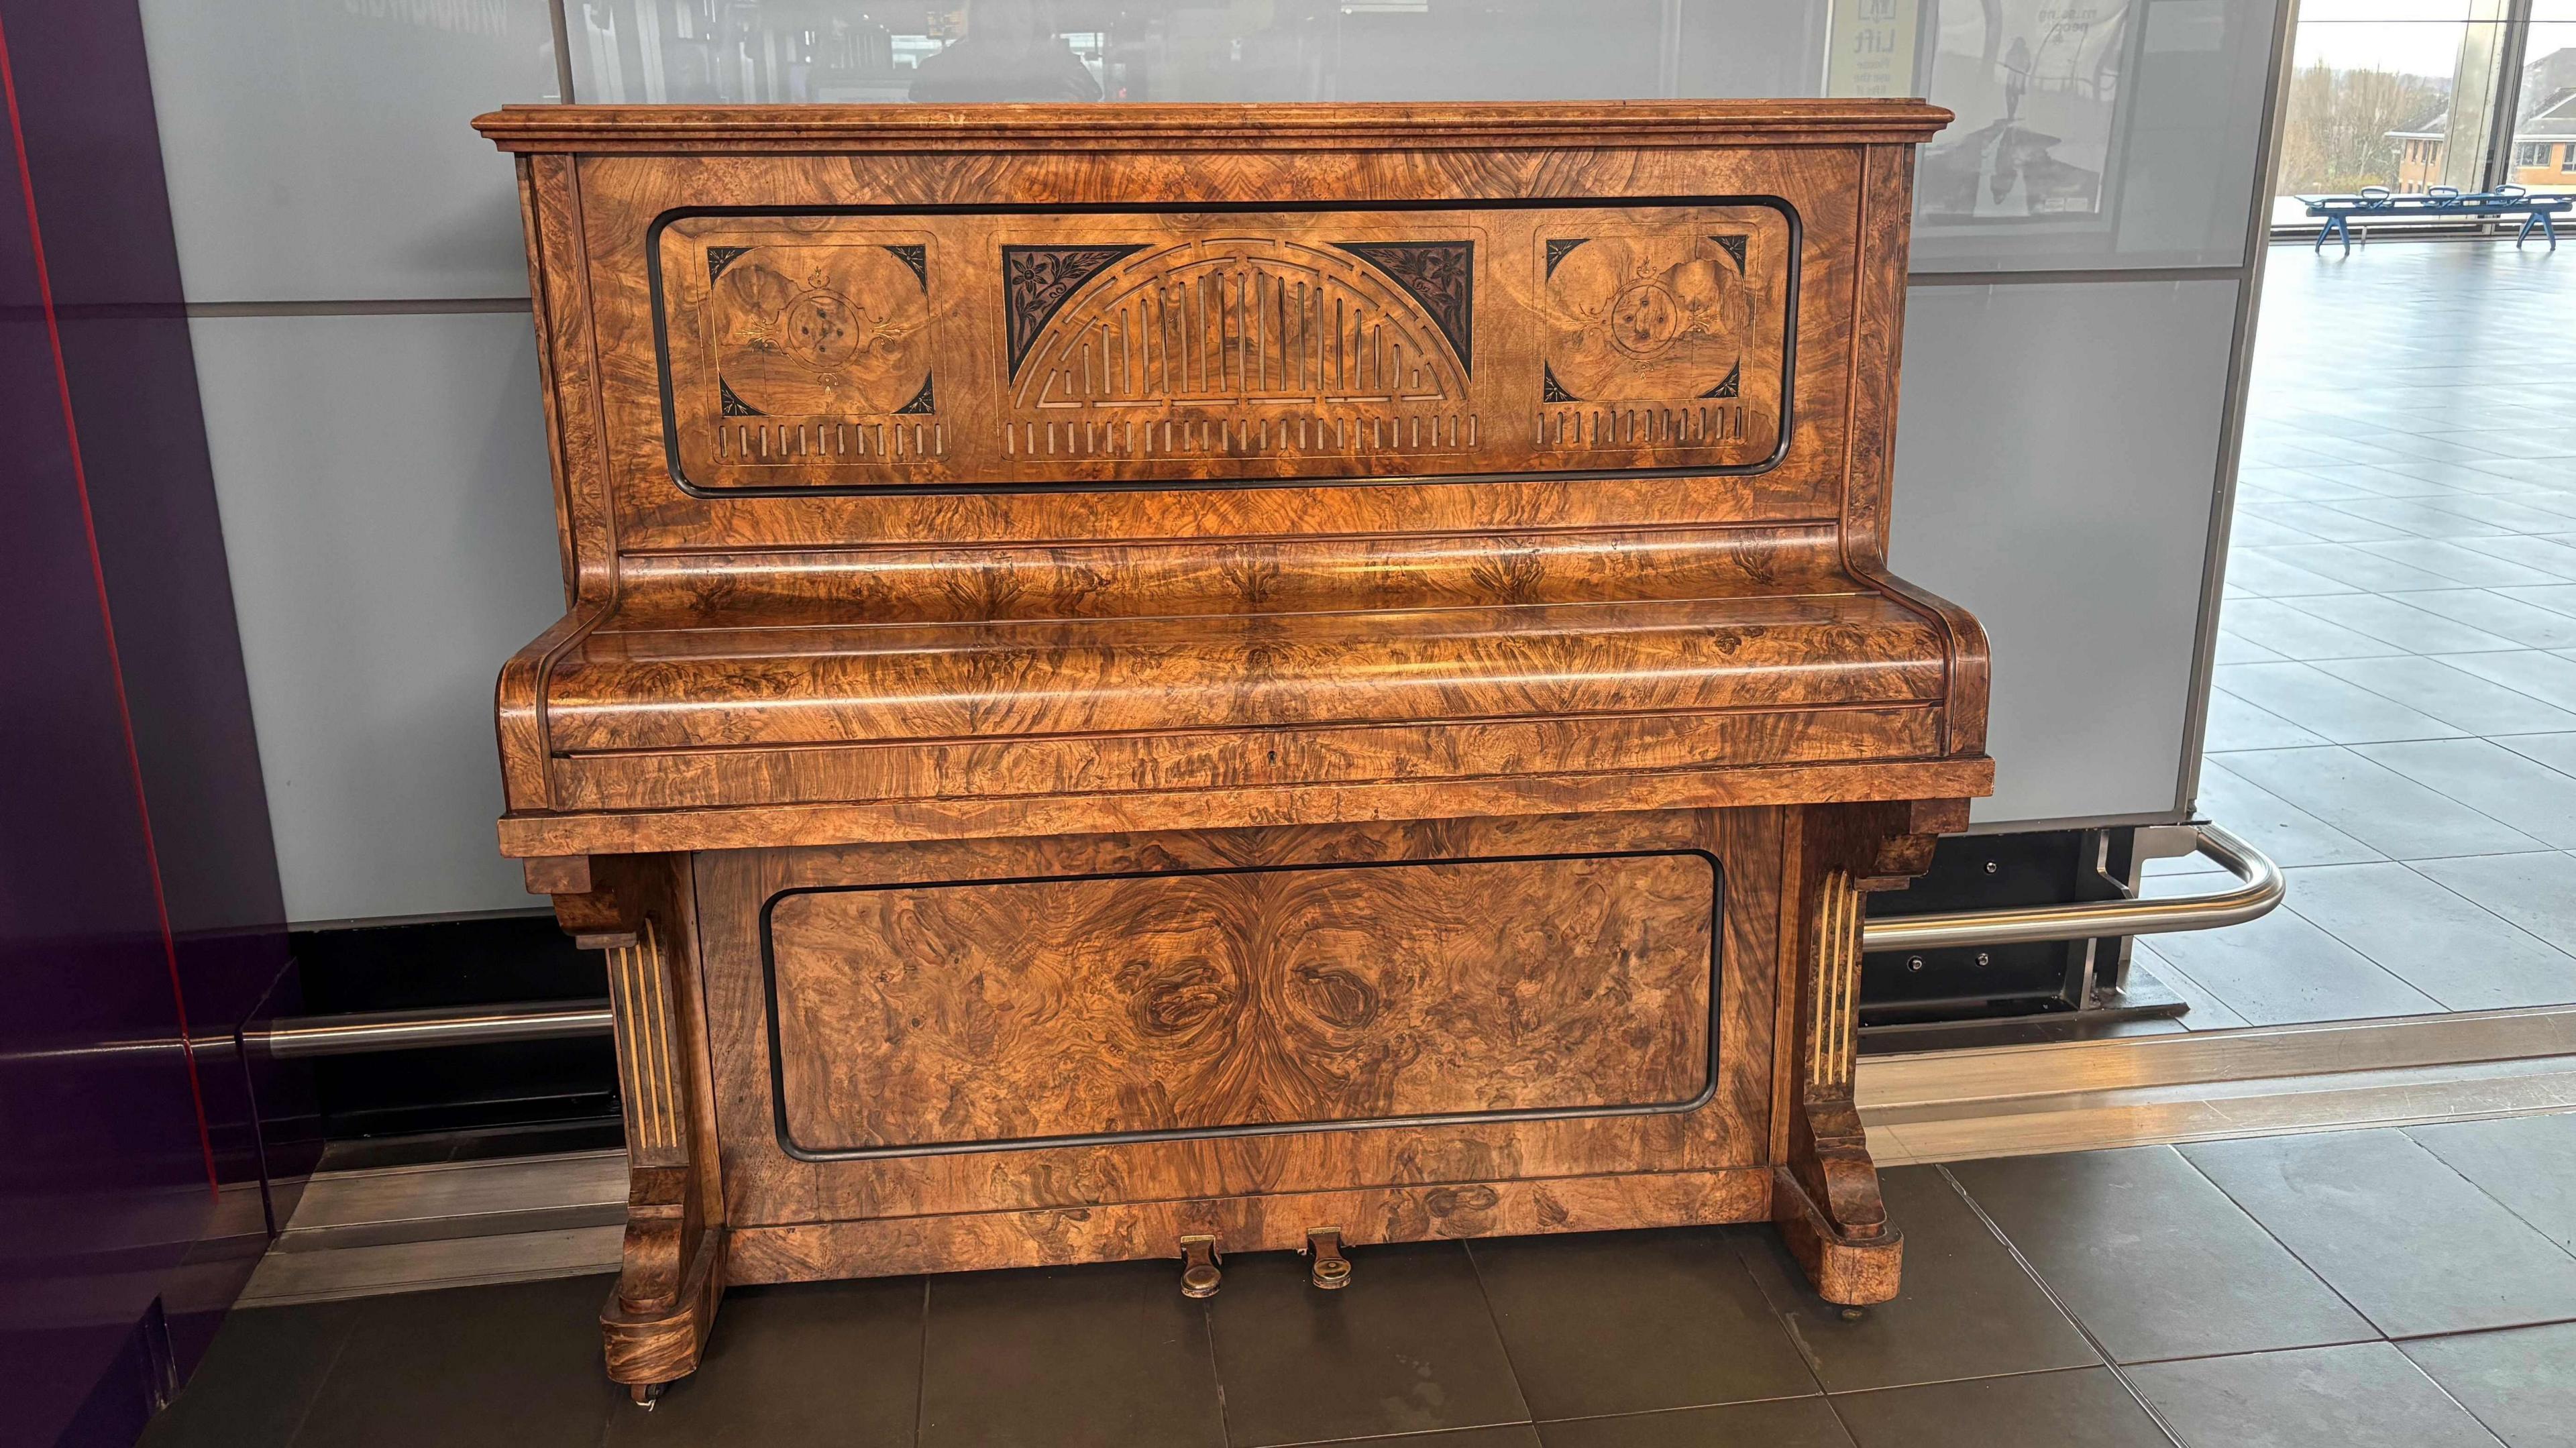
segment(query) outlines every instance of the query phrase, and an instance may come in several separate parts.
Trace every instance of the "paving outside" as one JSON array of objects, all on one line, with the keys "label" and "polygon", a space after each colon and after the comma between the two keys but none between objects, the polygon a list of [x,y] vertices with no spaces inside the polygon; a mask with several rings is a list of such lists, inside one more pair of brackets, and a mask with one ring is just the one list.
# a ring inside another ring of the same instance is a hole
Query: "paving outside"
[{"label": "paving outside", "polygon": [[1853,1324],[1814,1299],[1768,1228],[1704,1229],[1357,1248],[1351,1287],[1318,1293],[1291,1254],[1234,1257],[1216,1299],[1183,1300],[1175,1261],[737,1290],[726,1299],[703,1368],[643,1413],[602,1379],[595,1317],[611,1279],[596,1276],[237,1312],[144,1447],[753,1444],[769,1448],[1220,1448],[1333,1442],[1377,1448],[2141,1448],[2566,1447],[2576,1432],[2576,1114],[1909,1167],[1885,1175],[1890,1212],[1907,1236],[1904,1295]]},{"label": "paving outside", "polygon": [[[2193,1029],[2576,1003],[2576,595],[2576,253],[2484,243],[2414,243],[2312,253],[2305,245],[2276,247],[2268,260],[2200,797],[2203,810],[2290,869],[2289,903],[2268,918],[2229,930],[2155,937],[2139,959],[2194,1002]],[[2162,874],[2159,893],[2204,883]]]}]

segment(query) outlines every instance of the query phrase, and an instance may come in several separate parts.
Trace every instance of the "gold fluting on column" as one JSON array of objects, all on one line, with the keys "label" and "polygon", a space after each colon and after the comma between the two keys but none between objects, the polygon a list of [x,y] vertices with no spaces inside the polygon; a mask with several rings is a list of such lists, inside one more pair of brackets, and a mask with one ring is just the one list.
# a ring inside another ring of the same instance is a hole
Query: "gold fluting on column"
[{"label": "gold fluting on column", "polygon": [[639,1164],[653,1164],[656,1157],[678,1159],[682,1142],[682,1121],[678,1103],[675,1043],[665,963],[653,922],[645,921],[636,945],[607,951],[615,1020],[621,1091],[625,1099],[629,1154]]},{"label": "gold fluting on column", "polygon": [[1852,1084],[1856,1054],[1857,1004],[1861,958],[1862,895],[1848,871],[1833,870],[1819,883],[1815,934],[1816,970],[1810,1038],[1809,1080],[1813,1085],[1848,1090]]}]

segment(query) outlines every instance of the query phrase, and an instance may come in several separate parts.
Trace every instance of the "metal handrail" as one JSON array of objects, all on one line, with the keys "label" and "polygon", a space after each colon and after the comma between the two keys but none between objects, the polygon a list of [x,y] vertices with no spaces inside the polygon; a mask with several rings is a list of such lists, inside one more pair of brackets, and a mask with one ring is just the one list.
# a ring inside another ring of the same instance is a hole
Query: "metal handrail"
[{"label": "metal handrail", "polygon": [[[1883,917],[1864,922],[1864,950],[1910,950],[2171,932],[2220,927],[2260,917],[2281,902],[2286,886],[2280,869],[2257,849],[2216,825],[2191,825],[2195,850],[2236,875],[2239,887],[2212,895]],[[609,1003],[595,1000],[299,1017],[255,1023],[242,1033],[245,1047],[286,1059],[404,1049],[604,1035],[612,1031]]]},{"label": "metal handrail", "polygon": [[609,1001],[602,999],[296,1017],[254,1023],[242,1032],[245,1049],[264,1050],[272,1057],[293,1058],[367,1053],[376,1051],[605,1035],[613,1029]]},{"label": "metal handrail", "polygon": [[2238,887],[2211,895],[2114,901],[1884,917],[1864,922],[1862,949],[1871,952],[2069,940],[2218,928],[2258,918],[2278,906],[2286,892],[2285,876],[2267,856],[2221,827],[2205,823],[2192,826],[2194,852],[2210,859],[2238,877]]}]

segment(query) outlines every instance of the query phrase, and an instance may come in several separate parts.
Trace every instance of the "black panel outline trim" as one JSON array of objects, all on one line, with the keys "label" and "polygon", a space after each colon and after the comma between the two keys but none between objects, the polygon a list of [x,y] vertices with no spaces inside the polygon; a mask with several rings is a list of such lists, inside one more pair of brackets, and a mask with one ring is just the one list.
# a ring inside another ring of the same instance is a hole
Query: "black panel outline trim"
[{"label": "black panel outline trim", "polygon": [[[701,500],[752,498],[1023,495],[1071,493],[1227,491],[1240,489],[1452,485],[1510,482],[1749,476],[1772,471],[1786,459],[1796,433],[1796,377],[1804,255],[1802,216],[1786,198],[1762,195],[1628,197],[1601,199],[1544,197],[1454,201],[1192,203],[1156,205],[1121,203],[1062,204],[683,207],[663,213],[646,229],[645,252],[666,468],[672,484],[684,495]],[[702,487],[687,479],[679,458],[661,258],[661,234],[673,222],[700,217],[915,217],[939,215],[1182,215],[1432,211],[1446,214],[1535,209],[1624,211],[1664,207],[1755,206],[1781,214],[1789,231],[1777,445],[1769,457],[1747,464],[1435,474],[1383,474],[1269,478],[884,483],[761,487]]]},{"label": "black panel outline trim", "polygon": [[[1672,849],[1324,862],[1304,864],[1131,871],[795,887],[779,891],[761,903],[758,920],[771,1113],[775,1144],[790,1159],[811,1163],[859,1161],[1331,1132],[1537,1121],[1686,1114],[1709,1106],[1724,1084],[1723,1057],[1727,869],[1709,849]],[[1534,863],[1682,857],[1704,859],[1711,872],[1708,1018],[1704,1083],[1694,1097],[1668,1102],[1543,1108],[1077,1134],[860,1148],[810,1148],[795,1142],[787,1119],[772,916],[779,903],[797,896],[1068,882],[1423,867],[1441,865]]]}]

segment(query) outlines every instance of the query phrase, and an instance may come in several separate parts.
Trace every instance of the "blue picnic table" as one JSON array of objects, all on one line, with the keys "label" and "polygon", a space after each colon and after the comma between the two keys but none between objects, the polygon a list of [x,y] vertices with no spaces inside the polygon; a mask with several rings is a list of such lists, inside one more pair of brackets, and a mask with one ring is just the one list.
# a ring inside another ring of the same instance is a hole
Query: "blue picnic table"
[{"label": "blue picnic table", "polygon": [[2535,195],[2519,185],[2506,185],[2487,191],[2463,192],[2451,187],[2432,187],[2421,193],[2396,193],[2385,187],[2365,187],[2358,194],[2297,197],[2306,207],[2308,217],[2325,220],[2313,249],[2320,250],[2328,236],[2339,236],[2347,255],[2352,245],[2351,218],[2433,217],[2467,219],[2520,215],[2525,218],[2515,241],[2518,248],[2537,225],[2554,251],[2556,241],[2552,217],[2576,208],[2576,195],[2554,194]]}]

